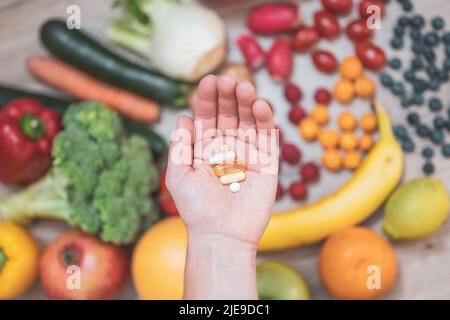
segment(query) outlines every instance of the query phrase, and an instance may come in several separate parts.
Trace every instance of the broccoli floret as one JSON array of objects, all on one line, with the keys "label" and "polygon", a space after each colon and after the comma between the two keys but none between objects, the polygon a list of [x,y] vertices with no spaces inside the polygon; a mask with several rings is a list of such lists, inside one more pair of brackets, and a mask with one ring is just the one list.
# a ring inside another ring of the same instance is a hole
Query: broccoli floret
[{"label": "broccoli floret", "polygon": [[24,222],[33,218],[60,218],[90,234],[98,234],[103,240],[117,244],[129,244],[134,242],[144,226],[148,226],[159,219],[159,213],[151,194],[158,187],[158,170],[154,164],[147,140],[137,135],[127,137],[120,118],[117,114],[96,102],[85,102],[71,105],[63,117],[64,130],[54,139],[52,152],[54,158],[52,168],[44,178],[20,192],[0,200],[0,216],[16,222]]}]

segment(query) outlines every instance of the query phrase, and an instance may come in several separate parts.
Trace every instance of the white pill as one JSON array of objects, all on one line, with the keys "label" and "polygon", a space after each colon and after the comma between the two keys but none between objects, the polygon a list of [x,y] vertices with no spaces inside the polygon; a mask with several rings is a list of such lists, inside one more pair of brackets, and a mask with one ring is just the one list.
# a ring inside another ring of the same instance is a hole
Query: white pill
[{"label": "white pill", "polygon": [[229,190],[230,188],[231,192],[235,193],[239,191],[240,191],[241,187],[239,182],[233,182],[235,183],[231,183],[229,186]]},{"label": "white pill", "polygon": [[233,151],[228,151],[222,153],[216,154],[210,157],[208,161],[211,165],[227,163],[228,162],[234,161],[236,158],[236,153]]}]

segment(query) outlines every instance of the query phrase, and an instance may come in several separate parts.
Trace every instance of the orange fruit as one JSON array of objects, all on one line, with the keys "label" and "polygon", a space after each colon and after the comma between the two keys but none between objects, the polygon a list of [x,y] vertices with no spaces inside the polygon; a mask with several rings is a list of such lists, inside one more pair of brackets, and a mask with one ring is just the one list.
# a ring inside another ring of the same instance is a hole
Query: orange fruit
[{"label": "orange fruit", "polygon": [[304,118],[299,124],[299,131],[301,136],[307,141],[313,141],[317,136],[319,131],[319,127],[317,123],[311,118]]},{"label": "orange fruit", "polygon": [[140,239],[134,249],[132,259],[132,276],[134,285],[141,299],[182,299],[183,295],[184,269],[185,265],[187,242],[187,233],[184,225],[181,219],[177,217],[164,219],[151,227]]},{"label": "orange fruit", "polygon": [[361,155],[357,151],[354,150],[347,152],[344,156],[343,160],[343,164],[346,169],[352,170],[356,169],[359,165],[361,163],[362,159]]},{"label": "orange fruit", "polygon": [[374,131],[377,127],[377,118],[374,114],[370,113],[366,113],[362,115],[360,121],[360,125],[361,127],[364,131],[369,133]]},{"label": "orange fruit", "polygon": [[354,150],[357,146],[358,142],[356,136],[351,132],[345,132],[341,135],[340,140],[340,145],[343,149],[348,151],[350,150]]},{"label": "orange fruit", "polygon": [[373,138],[371,135],[365,134],[359,139],[358,144],[359,147],[362,151],[367,152],[373,147],[374,143],[375,143]]},{"label": "orange fruit", "polygon": [[322,163],[324,167],[330,171],[335,172],[340,170],[342,166],[342,159],[340,154],[338,150],[334,149],[326,149],[322,157]]},{"label": "orange fruit", "polygon": [[327,106],[326,105],[322,105],[318,104],[320,105],[315,106],[311,114],[311,117],[317,124],[322,125],[328,123],[329,119],[329,111]]},{"label": "orange fruit", "polygon": [[352,56],[347,56],[342,62],[339,68],[339,71],[342,77],[348,79],[353,80],[361,76],[363,72],[363,65],[361,61],[356,57]]},{"label": "orange fruit", "polygon": [[338,124],[340,128],[344,131],[350,131],[354,130],[357,126],[357,121],[353,113],[349,112],[343,112],[339,115],[338,120]]},{"label": "orange fruit", "polygon": [[390,290],[395,281],[397,272],[397,263],[394,251],[388,242],[382,237],[370,229],[362,227],[352,227],[340,231],[330,236],[322,246],[319,257],[319,268],[321,280],[329,292],[335,297],[339,299],[372,299],[380,297]]},{"label": "orange fruit", "polygon": [[338,81],[334,84],[333,90],[333,94],[338,102],[343,103],[348,103],[353,99],[354,93],[354,89],[353,84],[350,80],[342,79]]},{"label": "orange fruit", "polygon": [[354,86],[355,94],[363,98],[368,98],[372,97],[375,93],[375,89],[376,87],[374,81],[368,77],[363,75],[355,80]]},{"label": "orange fruit", "polygon": [[318,137],[318,141],[322,146],[322,147],[326,149],[331,148],[336,148],[339,142],[339,134],[337,131],[329,129],[324,129],[319,132]]}]

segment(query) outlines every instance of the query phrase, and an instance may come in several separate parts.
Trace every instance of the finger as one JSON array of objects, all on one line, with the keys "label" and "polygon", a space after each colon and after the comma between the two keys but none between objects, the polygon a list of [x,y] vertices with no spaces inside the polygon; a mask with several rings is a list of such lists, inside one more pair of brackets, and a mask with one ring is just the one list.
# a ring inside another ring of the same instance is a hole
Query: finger
[{"label": "finger", "polygon": [[167,170],[167,180],[168,186],[173,185],[178,185],[178,182],[188,173],[192,170],[193,160],[194,127],[193,121],[190,117],[182,115],[177,118],[177,126],[172,135],[169,151]]},{"label": "finger", "polygon": [[256,136],[256,123],[252,109],[252,105],[256,98],[256,92],[254,87],[252,83],[248,81],[245,81],[238,84],[236,88],[236,93],[238,106],[239,120],[239,133],[238,131],[239,138],[250,143],[254,143]]},{"label": "finger", "polygon": [[230,76],[225,75],[218,78],[217,82],[218,96],[218,118],[217,125],[218,129],[222,134],[226,134],[228,130],[229,135],[235,135],[235,131],[238,127],[239,121],[237,105],[236,94],[236,83],[235,79]]},{"label": "finger", "polygon": [[217,121],[217,77],[213,75],[206,75],[200,82],[198,88],[198,93],[194,109],[195,137],[195,141],[200,141],[215,136],[215,132]]},{"label": "finger", "polygon": [[257,131],[258,129],[258,134],[270,134],[271,130],[275,129],[275,126],[273,120],[272,110],[270,106],[266,101],[262,99],[258,99],[252,104],[252,109],[256,123]]}]

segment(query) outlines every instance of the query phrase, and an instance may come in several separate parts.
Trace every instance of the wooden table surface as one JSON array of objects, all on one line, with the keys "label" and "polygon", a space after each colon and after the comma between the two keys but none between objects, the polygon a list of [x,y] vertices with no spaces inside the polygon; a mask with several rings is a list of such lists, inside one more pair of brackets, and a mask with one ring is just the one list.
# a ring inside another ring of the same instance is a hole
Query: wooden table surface
[{"label": "wooden table surface", "polygon": [[[105,42],[105,30],[113,14],[110,8],[111,0],[91,0],[0,0],[0,82],[47,92],[53,92],[32,78],[25,69],[25,60],[32,53],[47,54],[38,41],[38,27],[45,19],[56,16],[65,17],[67,5],[76,4],[81,8],[82,28]],[[399,276],[393,290],[385,297],[391,299],[450,299],[450,225],[448,221],[432,236],[424,240],[412,242],[397,242],[393,244],[399,261]],[[286,139],[301,146],[306,160],[320,160],[321,150],[317,144],[307,144],[299,138],[295,127],[288,123],[286,114],[289,107],[284,100],[282,86],[273,83],[265,71],[261,70],[255,75],[259,94],[273,102],[277,123],[285,130]],[[289,263],[302,273],[310,286],[314,299],[330,298],[322,286],[317,271],[317,257],[320,246],[314,245],[293,250],[268,254],[259,254],[258,260],[275,259]],[[318,73],[311,64],[309,55],[296,55],[293,80],[301,85],[305,93],[303,104],[309,110],[313,105],[313,92],[318,85],[329,87],[338,79],[338,75],[328,76]],[[244,20],[247,9],[262,0],[247,0],[234,5],[218,5],[209,1],[226,21],[230,43],[228,60],[234,62],[243,60],[232,41],[245,30]],[[388,43],[394,21],[400,13],[400,7],[395,2],[388,6],[388,12],[382,23],[382,28],[376,32],[375,41],[386,49],[389,56],[395,55],[407,59],[409,54],[393,52],[389,49]],[[323,172],[321,181],[311,188],[310,202],[336,189],[350,177],[349,173],[330,174]],[[450,12],[450,0],[435,0],[421,1],[414,1],[415,9],[428,17]],[[64,227],[61,223],[42,221],[32,223],[33,232],[43,244],[57,236]],[[419,151],[407,155],[403,181],[422,176],[421,167],[423,163],[420,153],[422,142],[414,138]],[[405,113],[400,107],[398,101],[389,93],[379,87],[378,98],[387,107],[395,123],[404,123]],[[319,46],[333,51],[339,60],[354,52],[346,37],[342,37],[332,42],[321,42]],[[450,191],[450,160],[446,160],[439,154],[434,161],[437,169],[435,177],[444,181],[446,188]],[[160,123],[155,128],[167,138],[175,124],[176,112],[165,110]],[[319,0],[300,1],[304,19],[308,25],[312,22],[311,15],[320,5]],[[296,179],[297,167],[283,167],[281,178],[285,185]],[[348,108],[357,114],[368,110],[367,101],[355,100]],[[364,224],[379,231],[383,212],[378,212]],[[37,283],[35,288],[22,298],[45,298]],[[334,124],[337,114],[345,108],[333,102],[330,107]],[[439,93],[448,106],[450,94],[449,85],[446,84]],[[136,298],[131,282],[123,293],[121,298]],[[276,205],[276,210],[297,205],[286,198]],[[425,122],[432,118],[425,107],[418,111]],[[119,49],[113,48],[139,62],[143,61]],[[271,38],[262,39],[263,46],[267,48]],[[4,187],[0,186],[0,195],[9,191]],[[347,20],[355,16],[357,12],[353,12],[351,17],[343,18]],[[450,17],[444,16],[449,27]],[[445,140],[450,141],[448,133]]]}]

